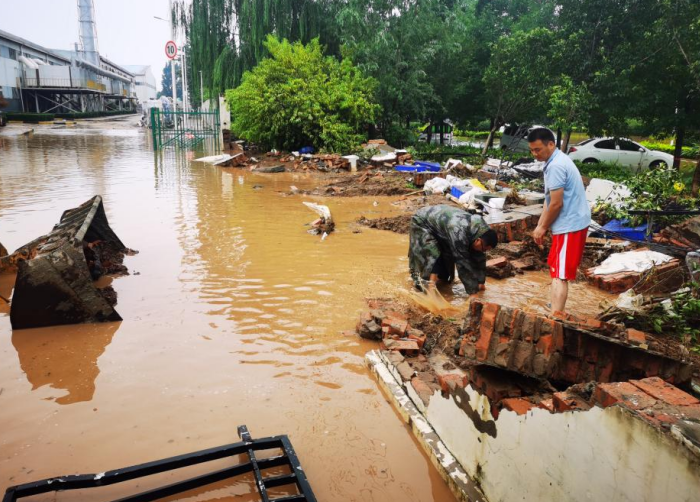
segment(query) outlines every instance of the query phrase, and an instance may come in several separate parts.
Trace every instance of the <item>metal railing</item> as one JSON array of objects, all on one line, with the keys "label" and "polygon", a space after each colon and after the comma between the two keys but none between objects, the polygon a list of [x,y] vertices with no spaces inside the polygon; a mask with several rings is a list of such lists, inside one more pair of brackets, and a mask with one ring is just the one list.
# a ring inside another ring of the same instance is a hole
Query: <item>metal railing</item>
[{"label": "metal railing", "polygon": [[[212,461],[243,455],[248,457],[248,461],[226,468],[119,499],[119,502],[148,502],[158,500],[244,474],[253,473],[255,480],[255,485],[262,502],[317,502],[315,497],[297,456],[288,437],[283,435],[259,439],[253,439],[245,426],[239,426],[238,431],[241,442],[218,447],[147,463],[95,474],[63,476],[10,487],[6,492],[2,502],[14,502],[20,499],[46,493],[96,488],[121,483]],[[288,487],[298,493],[279,496],[271,495],[267,490],[278,487]],[[290,473],[278,475],[265,475],[267,469],[285,467]],[[281,451],[280,455],[257,459],[256,452],[267,451]]]},{"label": "metal railing", "polygon": [[214,150],[219,151],[221,128],[218,108],[210,112],[162,111],[157,108],[151,108],[150,121],[154,150],[159,150],[169,147],[176,147],[186,149],[195,149],[207,141],[212,142]]}]

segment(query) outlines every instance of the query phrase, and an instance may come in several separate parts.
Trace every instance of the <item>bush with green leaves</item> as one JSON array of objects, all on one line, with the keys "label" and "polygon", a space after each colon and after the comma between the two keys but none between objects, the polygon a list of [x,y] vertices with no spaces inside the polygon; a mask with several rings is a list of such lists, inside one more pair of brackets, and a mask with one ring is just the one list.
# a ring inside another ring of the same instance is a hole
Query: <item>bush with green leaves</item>
[{"label": "bush with green leaves", "polygon": [[232,117],[231,129],[238,136],[266,147],[287,150],[293,150],[306,146],[328,151],[347,152],[365,140],[363,132],[367,124],[373,123],[379,108],[374,101],[375,80],[366,77],[347,58],[341,61],[329,56],[324,56],[318,38],[306,45],[279,40],[270,34],[264,44],[271,56],[264,59],[251,71],[244,73],[241,85],[234,89],[226,91],[226,98]]},{"label": "bush with green leaves", "polygon": [[[661,151],[675,156],[675,145],[670,145],[670,144],[646,141],[640,143],[647,148],[653,150]],[[700,146],[695,145],[693,146],[682,146],[682,157],[685,158],[696,159],[700,159]]]},{"label": "bush with green leaves", "polygon": [[[698,198],[692,197],[683,182],[679,171],[671,168],[665,169],[651,169],[630,175],[626,180],[620,180],[630,189],[630,196],[622,200],[618,206],[608,205],[602,208],[607,217],[613,219],[629,220],[631,226],[640,225],[646,221],[646,215],[631,215],[629,211],[633,210],[654,211],[659,211],[671,209],[695,209],[698,205]],[[678,216],[654,216],[654,224],[664,225],[679,222],[689,217],[682,215]]]}]

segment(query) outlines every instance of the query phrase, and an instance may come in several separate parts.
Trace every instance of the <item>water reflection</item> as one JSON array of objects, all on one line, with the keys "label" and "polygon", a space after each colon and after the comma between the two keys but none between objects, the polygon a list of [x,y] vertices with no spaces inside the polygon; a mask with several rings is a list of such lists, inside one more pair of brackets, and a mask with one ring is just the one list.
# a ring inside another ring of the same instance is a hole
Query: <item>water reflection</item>
[{"label": "water reflection", "polygon": [[66,390],[66,394],[47,398],[61,405],[92,401],[96,387],[96,380],[100,372],[98,360],[112,340],[121,322],[96,324],[61,326],[50,329],[37,329],[17,330],[12,332],[12,343],[18,354],[20,365],[34,391],[47,385],[55,390]]}]

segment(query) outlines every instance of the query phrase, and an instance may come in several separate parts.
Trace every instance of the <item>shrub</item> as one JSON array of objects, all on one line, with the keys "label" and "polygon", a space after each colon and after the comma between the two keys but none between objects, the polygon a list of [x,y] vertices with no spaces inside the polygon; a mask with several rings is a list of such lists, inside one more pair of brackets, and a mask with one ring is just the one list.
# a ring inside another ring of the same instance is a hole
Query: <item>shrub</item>
[{"label": "shrub", "polygon": [[[684,183],[680,172],[672,168],[666,169],[652,169],[628,175],[627,180],[622,180],[630,191],[630,196],[622,200],[619,207],[608,206],[603,209],[607,217],[614,219],[629,220],[632,226],[638,225],[646,221],[646,217],[637,215],[630,215],[629,210],[643,210],[656,211],[681,208],[692,209],[698,206],[698,199],[691,196]],[[671,224],[688,218],[690,216],[656,216],[653,221],[657,224]]]},{"label": "shrub", "polygon": [[28,113],[8,112],[6,114],[8,120],[15,121],[22,121],[30,123],[36,123],[44,121],[53,121],[55,116],[54,114],[46,113]]},{"label": "shrub", "polygon": [[[648,141],[644,141],[640,143],[647,148],[664,152],[673,155],[675,154],[675,145],[671,145],[664,143],[652,142]],[[682,157],[686,158],[695,159],[700,159],[700,146],[696,145],[692,146],[682,146]]]},{"label": "shrub", "polygon": [[314,146],[318,149],[347,152],[364,140],[363,130],[366,125],[373,122],[379,107],[373,101],[374,80],[363,76],[360,71],[347,59],[339,61],[332,57],[324,57],[318,39],[314,39],[306,46],[299,42],[292,44],[269,35],[265,45],[271,56],[263,60],[251,71],[245,73],[240,86],[235,89],[226,91],[226,98],[232,117],[231,129],[240,137],[267,147],[290,150],[309,145]]}]

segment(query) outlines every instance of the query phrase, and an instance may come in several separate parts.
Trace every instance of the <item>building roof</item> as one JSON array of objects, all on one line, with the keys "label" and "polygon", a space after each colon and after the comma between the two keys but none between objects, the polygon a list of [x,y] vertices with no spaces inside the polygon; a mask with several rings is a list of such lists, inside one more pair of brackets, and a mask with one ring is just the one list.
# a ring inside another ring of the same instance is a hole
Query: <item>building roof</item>
[{"label": "building roof", "polygon": [[14,42],[21,45],[46,54],[58,59],[62,60],[70,64],[71,60],[61,55],[57,54],[51,50],[37,44],[5,31],[0,30],[0,39],[6,39]]},{"label": "building roof", "polygon": [[127,69],[128,71],[134,75],[136,75],[140,76],[145,75],[150,68],[150,65],[123,65],[123,68]]},{"label": "building roof", "polygon": [[101,55],[100,56],[101,61],[110,65],[131,76],[135,75],[130,71],[124,67],[113,62]]}]

